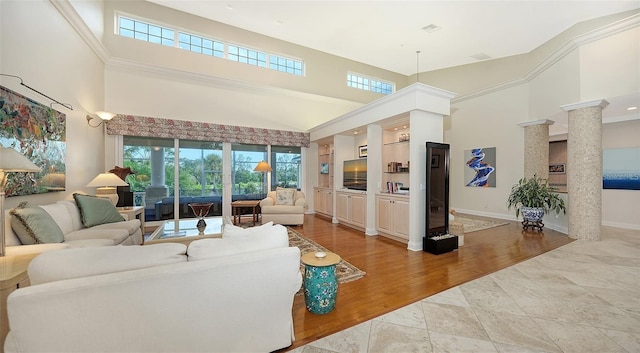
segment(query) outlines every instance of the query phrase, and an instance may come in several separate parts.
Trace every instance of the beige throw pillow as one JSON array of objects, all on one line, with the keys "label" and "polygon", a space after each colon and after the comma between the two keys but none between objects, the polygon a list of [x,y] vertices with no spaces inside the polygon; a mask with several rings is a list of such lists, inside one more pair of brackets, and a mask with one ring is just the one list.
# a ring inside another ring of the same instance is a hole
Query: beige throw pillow
[{"label": "beige throw pillow", "polygon": [[288,205],[292,206],[294,205],[296,189],[282,188],[277,188],[276,191],[276,205]]}]

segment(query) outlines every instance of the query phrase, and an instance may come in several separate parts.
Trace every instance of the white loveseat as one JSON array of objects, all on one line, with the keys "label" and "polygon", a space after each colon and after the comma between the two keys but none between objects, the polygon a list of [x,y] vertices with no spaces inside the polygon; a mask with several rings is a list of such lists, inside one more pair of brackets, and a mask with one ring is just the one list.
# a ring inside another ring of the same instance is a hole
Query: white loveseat
[{"label": "white loveseat", "polygon": [[294,341],[292,312],[293,300],[302,283],[300,271],[300,250],[296,247],[289,247],[286,228],[278,225],[267,231],[231,238],[197,240],[186,246],[177,242],[139,246],[123,246],[65,249],[41,253],[31,263],[28,270],[32,285],[15,291],[8,298],[9,333],[5,342],[5,352],[263,352],[269,352],[289,346]]},{"label": "white loveseat", "polygon": [[[278,190],[269,192],[266,198],[260,201],[262,223],[273,222],[277,224],[292,225],[302,225],[304,222],[304,214],[306,207],[306,201],[305,194],[301,191],[293,189],[288,189],[278,188]],[[284,204],[279,201],[278,193],[282,190],[288,192],[292,192],[291,198],[289,204]]]},{"label": "white loveseat", "polygon": [[4,224],[6,237],[6,255],[19,255],[33,253],[39,253],[50,250],[77,247],[85,247],[117,245],[136,245],[142,243],[142,232],[140,228],[140,221],[136,219],[98,225],[91,227],[84,227],[79,210],[75,202],[66,200],[46,205],[40,205],[54,220],[64,234],[64,241],[60,243],[54,243],[23,245],[11,226],[11,218],[10,209],[5,212]]}]

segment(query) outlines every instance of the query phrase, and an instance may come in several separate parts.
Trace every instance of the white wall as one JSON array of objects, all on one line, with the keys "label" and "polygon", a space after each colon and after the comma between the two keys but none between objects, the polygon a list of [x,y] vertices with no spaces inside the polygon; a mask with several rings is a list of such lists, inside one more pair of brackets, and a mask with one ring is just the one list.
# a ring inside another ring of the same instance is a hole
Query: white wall
[{"label": "white wall", "polygon": [[[452,113],[445,127],[444,142],[451,145],[450,156],[450,207],[458,211],[509,219],[514,218],[515,213],[506,209],[506,202],[510,189],[523,176],[524,162],[524,130],[517,123],[531,120],[528,115],[529,107],[528,84],[523,84],[508,89],[452,104]],[[496,187],[466,187],[464,180],[464,169],[467,168],[464,151],[480,147],[496,147]]]},{"label": "white wall", "polygon": [[[452,104],[452,113],[445,126],[445,142],[451,144],[451,194],[450,199],[452,208],[468,213],[510,219],[514,219],[515,212],[506,209],[506,202],[510,189],[523,175],[524,139],[523,130],[516,123],[548,118],[561,110],[561,105],[594,99],[605,99],[640,92],[640,71],[639,28],[633,28],[577,48],[547,67],[527,83],[458,101]],[[497,188],[474,188],[464,187],[462,152],[473,147],[497,147]],[[640,229],[640,219],[637,215],[639,195],[637,191],[623,190],[603,190],[603,224],[636,229]],[[639,147],[640,120],[610,124],[603,125],[603,148]],[[554,214],[545,216],[545,225],[563,231],[567,229],[567,216]],[[570,195],[562,195],[570,207]]]},{"label": "white wall", "polygon": [[[612,190],[608,189],[603,191],[602,196],[602,221],[604,225],[635,229],[640,229],[640,217],[638,217],[640,208],[640,191],[636,190]],[[624,148],[640,148],[640,120],[631,121],[607,124],[603,125],[603,149]]]},{"label": "white wall", "polygon": [[581,101],[585,101],[625,95],[640,92],[640,28],[636,28],[602,39],[597,42],[588,44],[580,48],[580,75]]},{"label": "white wall", "polygon": [[[15,207],[21,200],[37,204],[43,204],[70,197],[72,192],[79,191],[93,194],[95,190],[84,186],[99,173],[104,171],[104,148],[102,127],[95,129],[88,126],[85,119],[86,113],[104,109],[103,73],[104,67],[102,63],[52,5],[49,1],[0,1],[0,69],[2,73],[21,76],[26,84],[62,102],[72,104],[73,111],[54,104],[53,108],[66,114],[66,192],[58,192],[20,197],[10,197],[6,199],[6,208]],[[44,97],[21,86],[18,80],[0,76],[0,84],[45,105],[49,105],[51,101]]]}]

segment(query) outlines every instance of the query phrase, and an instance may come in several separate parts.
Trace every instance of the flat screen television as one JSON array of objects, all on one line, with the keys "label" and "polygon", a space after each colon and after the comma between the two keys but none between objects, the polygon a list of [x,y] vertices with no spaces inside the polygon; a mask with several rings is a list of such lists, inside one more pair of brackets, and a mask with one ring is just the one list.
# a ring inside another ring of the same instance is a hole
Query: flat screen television
[{"label": "flat screen television", "polygon": [[344,160],[343,177],[343,187],[350,189],[353,189],[367,191],[367,159],[363,158],[362,159],[350,160]]}]

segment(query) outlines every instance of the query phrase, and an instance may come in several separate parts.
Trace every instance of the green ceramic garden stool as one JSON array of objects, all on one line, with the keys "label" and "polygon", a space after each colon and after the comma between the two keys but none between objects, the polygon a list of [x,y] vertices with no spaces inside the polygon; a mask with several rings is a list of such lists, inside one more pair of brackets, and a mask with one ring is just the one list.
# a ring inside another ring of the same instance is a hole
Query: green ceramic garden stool
[{"label": "green ceramic garden stool", "polygon": [[300,259],[305,266],[304,287],[305,303],[307,308],[311,313],[318,314],[324,314],[328,313],[334,309],[338,291],[338,283],[336,273],[336,266],[341,259],[337,254],[326,252],[314,252],[305,254]]}]

